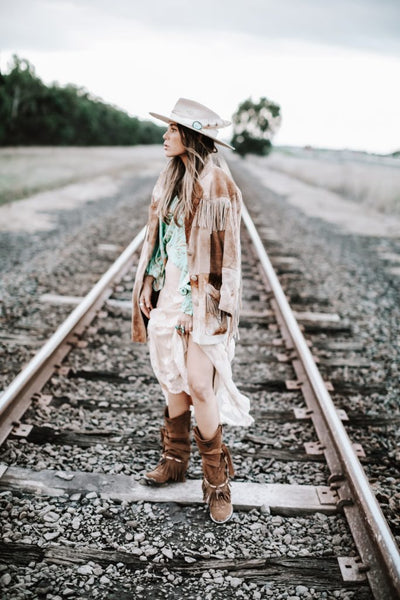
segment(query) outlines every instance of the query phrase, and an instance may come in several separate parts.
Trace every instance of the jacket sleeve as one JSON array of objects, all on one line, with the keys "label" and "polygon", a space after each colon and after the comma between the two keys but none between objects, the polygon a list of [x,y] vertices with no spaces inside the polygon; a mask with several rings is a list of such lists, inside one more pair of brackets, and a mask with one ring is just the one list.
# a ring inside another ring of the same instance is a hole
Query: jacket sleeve
[{"label": "jacket sleeve", "polygon": [[158,240],[158,222],[157,207],[156,203],[152,202],[149,208],[149,217],[147,225],[146,233],[139,260],[134,283],[132,295],[132,320],[131,333],[132,341],[145,343],[147,338],[146,333],[146,329],[147,321],[141,311],[139,304],[139,298],[143,283],[144,274],[151,258]]},{"label": "jacket sleeve", "polygon": [[223,250],[222,269],[222,283],[220,293],[219,309],[231,315],[237,322],[240,305],[241,277],[241,255],[240,232],[241,204],[241,194],[238,188],[235,197],[231,199],[231,204],[227,216]]}]

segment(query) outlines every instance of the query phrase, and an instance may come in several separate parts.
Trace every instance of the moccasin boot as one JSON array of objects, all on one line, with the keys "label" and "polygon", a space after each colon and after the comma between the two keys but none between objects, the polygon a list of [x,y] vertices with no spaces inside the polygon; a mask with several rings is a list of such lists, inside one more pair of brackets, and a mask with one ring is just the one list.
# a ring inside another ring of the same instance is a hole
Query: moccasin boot
[{"label": "moccasin boot", "polygon": [[170,482],[181,482],[185,481],[185,475],[188,465],[191,447],[190,436],[190,426],[191,414],[190,410],[174,418],[169,418],[168,407],[165,407],[164,425],[161,429],[162,456],[156,468],[144,476],[145,481],[152,485],[161,485]]},{"label": "moccasin boot", "polygon": [[211,519],[216,523],[221,524],[227,522],[231,517],[233,513],[229,477],[234,477],[234,471],[231,457],[228,448],[222,442],[222,427],[220,424],[216,433],[212,439],[208,440],[203,439],[198,428],[194,427],[194,435],[202,458],[203,476],[203,483],[202,485],[204,501],[209,505],[210,515]]}]

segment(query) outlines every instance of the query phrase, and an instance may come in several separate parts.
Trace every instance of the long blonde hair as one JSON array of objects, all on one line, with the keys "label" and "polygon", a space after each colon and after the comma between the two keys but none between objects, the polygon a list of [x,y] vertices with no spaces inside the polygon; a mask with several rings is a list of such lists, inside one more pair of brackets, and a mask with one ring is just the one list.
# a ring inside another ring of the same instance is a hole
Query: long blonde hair
[{"label": "long blonde hair", "polygon": [[218,152],[212,139],[182,125],[177,124],[181,137],[181,141],[185,148],[187,156],[187,160],[186,167],[179,155],[170,159],[164,171],[162,181],[162,185],[164,192],[158,208],[159,213],[166,222],[171,201],[178,195],[178,200],[174,210],[173,218],[177,224],[178,219],[188,217],[193,209],[193,194],[194,186],[207,161],[210,160],[210,154]]}]

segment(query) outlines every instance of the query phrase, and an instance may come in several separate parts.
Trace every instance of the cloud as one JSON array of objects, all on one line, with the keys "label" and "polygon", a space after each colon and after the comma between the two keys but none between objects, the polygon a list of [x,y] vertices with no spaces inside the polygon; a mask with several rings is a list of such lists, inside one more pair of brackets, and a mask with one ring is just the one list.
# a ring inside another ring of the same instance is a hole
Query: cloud
[{"label": "cloud", "polygon": [[0,37],[4,50],[11,50],[15,47],[40,50],[80,49],[86,47],[95,40],[109,41],[117,39],[130,39],[140,27],[161,32],[201,35],[206,31],[220,37],[228,32],[256,36],[264,41],[293,40],[371,50],[382,53],[395,54],[400,53],[400,2],[396,0],[336,0],[332,3],[319,0],[241,0],[202,0],[201,4],[182,0],[114,0],[31,0],[14,0],[0,5]]},{"label": "cloud", "polygon": [[[193,3],[186,0],[154,0],[150,2],[133,2],[129,0],[124,0],[118,5],[125,17],[137,20],[147,25],[161,30],[166,28],[176,31],[200,31],[234,32],[257,36],[265,40],[288,39],[362,48],[392,53],[400,51],[400,3],[396,0],[336,0],[332,2],[323,2],[319,0],[241,0],[204,0],[195,7]],[[109,10],[110,6],[108,0],[99,0],[96,6],[101,6],[103,10]]]},{"label": "cloud", "polygon": [[111,43],[131,39],[141,24],[134,19],[127,20],[123,13],[115,9],[115,1],[105,10],[101,6],[87,1],[77,2],[73,0],[14,0],[10,2],[0,4],[0,38],[3,51],[18,49],[22,51],[26,50],[56,52],[67,50],[73,51],[87,49],[98,43],[107,42]]},{"label": "cloud", "polygon": [[282,105],[283,125],[276,139],[279,143],[310,144],[334,147],[357,147],[385,152],[398,148],[400,91],[396,77],[400,63],[400,59],[390,55],[400,44],[398,37],[400,2],[365,0],[336,0],[330,3],[319,0],[281,0],[277,3],[266,0],[229,1],[205,0],[200,4],[185,1],[89,0],[14,0],[0,7],[0,38],[2,42],[1,68],[5,68],[13,52],[29,60],[46,84],[56,80],[62,85],[71,82],[141,118],[148,118],[148,110],[168,114],[179,96],[193,98],[209,106],[228,119],[244,98],[266,96]]}]

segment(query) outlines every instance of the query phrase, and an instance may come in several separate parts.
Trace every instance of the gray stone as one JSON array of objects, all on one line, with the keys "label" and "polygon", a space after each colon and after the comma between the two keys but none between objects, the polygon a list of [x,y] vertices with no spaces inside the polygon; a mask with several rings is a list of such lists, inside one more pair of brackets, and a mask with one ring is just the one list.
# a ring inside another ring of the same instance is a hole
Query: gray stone
[{"label": "gray stone", "polygon": [[92,538],[96,539],[100,537],[101,536],[101,532],[99,531],[95,531],[90,534]]},{"label": "gray stone", "polygon": [[59,519],[59,515],[56,513],[52,511],[49,511],[51,512],[46,513],[43,518],[45,522],[55,522]]},{"label": "gray stone", "polygon": [[78,568],[77,572],[82,575],[91,575],[93,572],[93,570],[91,566],[87,565],[83,565]]},{"label": "gray stone", "polygon": [[283,536],[285,533],[285,529],[282,527],[278,527],[273,530],[273,536],[276,537]]},{"label": "gray stone", "polygon": [[286,534],[283,538],[283,542],[287,545],[289,545],[290,544],[292,540],[292,536],[290,534]]},{"label": "gray stone", "polygon": [[5,573],[0,579],[2,585],[7,586],[10,584],[11,580],[12,579],[10,574],[9,573]]},{"label": "gray stone", "polygon": [[316,513],[316,518],[317,518],[321,521],[325,521],[329,518],[328,517],[326,514],[322,513]]},{"label": "gray stone", "polygon": [[68,481],[73,479],[75,475],[73,474],[75,473],[69,473],[62,471],[58,471],[55,475],[60,478]]},{"label": "gray stone", "polygon": [[50,541],[58,537],[59,536],[61,532],[59,531],[55,531],[51,532],[48,532],[44,534],[44,538],[48,541]]},{"label": "gray stone", "polygon": [[85,498],[90,499],[98,498],[97,497],[97,493],[93,491],[94,492],[90,492],[85,495]]},{"label": "gray stone", "polygon": [[162,554],[168,558],[172,560],[173,558],[173,553],[171,549],[169,548],[165,548],[165,547],[161,549]]}]

